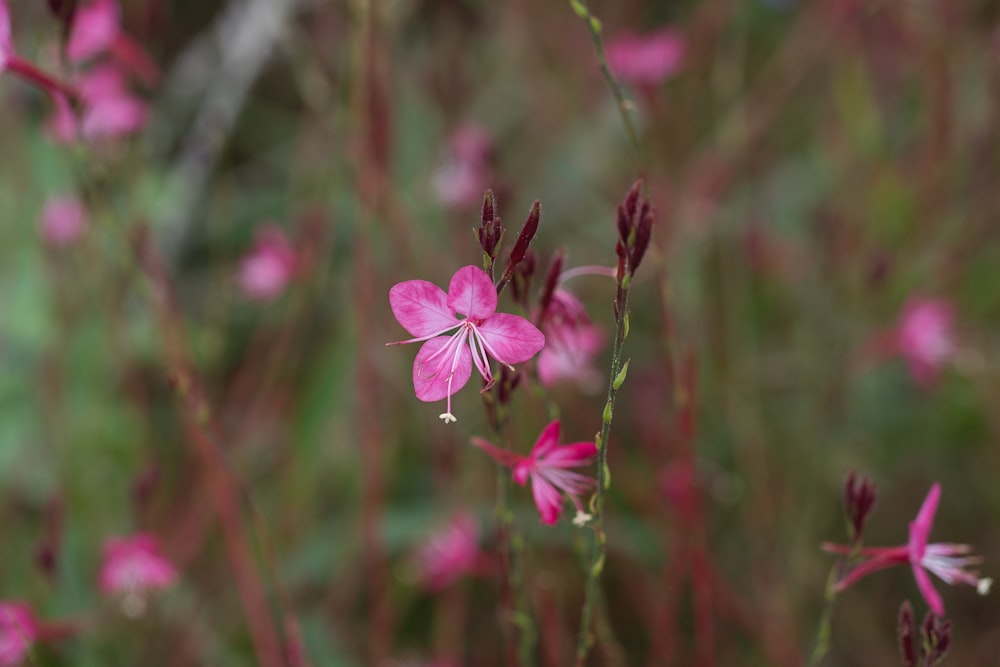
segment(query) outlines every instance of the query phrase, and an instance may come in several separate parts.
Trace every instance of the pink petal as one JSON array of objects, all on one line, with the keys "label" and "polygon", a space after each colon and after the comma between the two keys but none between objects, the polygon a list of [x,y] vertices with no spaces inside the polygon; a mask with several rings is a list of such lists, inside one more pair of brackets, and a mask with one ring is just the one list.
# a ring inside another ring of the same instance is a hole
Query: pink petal
[{"label": "pink petal", "polygon": [[944,605],[939,593],[935,589],[931,580],[927,572],[921,567],[919,563],[913,563],[912,568],[915,580],[923,598],[934,613],[939,616],[944,616]]},{"label": "pink petal", "polygon": [[484,321],[478,328],[481,338],[485,343],[490,356],[505,364],[514,364],[529,360],[545,346],[545,338],[541,331],[523,317],[505,313],[496,313]]},{"label": "pink petal", "polygon": [[137,98],[127,95],[106,98],[85,109],[82,120],[81,133],[86,139],[93,140],[108,139],[126,136],[137,132],[145,125],[147,118],[147,107],[145,103]]},{"label": "pink petal", "polygon": [[42,235],[46,242],[54,246],[65,246],[74,242],[83,232],[87,223],[87,210],[84,204],[78,197],[58,197],[47,199],[41,217],[41,227]]},{"label": "pink petal", "polygon": [[940,497],[940,484],[935,482],[929,491],[914,521],[909,524],[909,555],[912,563],[919,563],[923,558]]},{"label": "pink petal", "polygon": [[562,512],[562,507],[563,499],[560,493],[547,481],[537,476],[532,476],[532,491],[536,506],[538,508],[542,522],[548,525],[552,525],[557,522]]},{"label": "pink petal", "polygon": [[448,297],[442,289],[432,283],[421,280],[411,280],[394,285],[389,292],[390,306],[398,322],[413,336],[420,337],[431,335],[456,326],[460,323],[454,316],[454,311],[448,306]]},{"label": "pink petal", "polygon": [[6,69],[7,63],[14,52],[11,34],[11,30],[9,10],[6,4],[5,0],[0,0],[0,72]]},{"label": "pink petal", "polygon": [[623,80],[638,84],[655,85],[678,71],[684,59],[686,47],[683,37],[669,28],[651,34],[641,36],[627,33],[617,36],[608,43],[606,53],[608,64],[613,73]]},{"label": "pink petal", "polygon": [[107,50],[111,47],[119,31],[120,21],[120,13],[115,0],[96,0],[79,9],[76,13],[72,30],[67,46],[67,56],[73,61],[79,61]]},{"label": "pink petal", "polygon": [[54,93],[52,97],[55,109],[46,124],[46,129],[50,137],[56,142],[67,143],[75,141],[78,135],[77,118],[68,101],[64,95]]},{"label": "pink petal", "polygon": [[531,451],[531,457],[534,459],[541,459],[558,446],[560,434],[561,425],[559,420],[554,420],[546,425],[540,433]]},{"label": "pink petal", "polygon": [[474,321],[483,320],[490,317],[495,313],[497,305],[497,296],[495,287],[487,274],[481,269],[475,266],[470,265],[460,268],[453,276],[449,285],[447,303],[452,312],[459,313]]},{"label": "pink petal", "polygon": [[[463,336],[451,337],[438,337],[428,340],[417,353],[413,366],[413,380],[416,397],[420,400],[430,402],[441,400],[461,389],[468,381],[471,375],[472,366],[470,350]],[[451,374],[454,363],[454,375]],[[449,376],[452,380],[449,386]]]},{"label": "pink petal", "polygon": [[499,463],[508,467],[514,467],[526,459],[522,456],[514,452],[500,448],[482,438],[474,437],[471,440],[473,445],[483,450]]},{"label": "pink petal", "polygon": [[593,442],[579,442],[577,443],[569,444],[556,448],[544,457],[545,464],[561,467],[571,467],[585,465],[593,461],[599,452]]}]

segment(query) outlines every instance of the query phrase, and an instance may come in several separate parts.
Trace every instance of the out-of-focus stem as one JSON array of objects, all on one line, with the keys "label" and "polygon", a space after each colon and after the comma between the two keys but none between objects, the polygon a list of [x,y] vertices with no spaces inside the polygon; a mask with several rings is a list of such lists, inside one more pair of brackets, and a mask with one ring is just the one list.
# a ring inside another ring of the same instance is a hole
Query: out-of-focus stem
[{"label": "out-of-focus stem", "polygon": [[631,118],[632,103],[625,96],[623,90],[611,72],[607,62],[601,32],[601,21],[591,14],[585,0],[569,0],[574,11],[585,23],[591,38],[601,72],[618,108],[629,142],[635,153],[638,164],[642,165],[642,158],[638,136]]},{"label": "out-of-focus stem", "polygon": [[237,479],[229,469],[219,449],[201,379],[194,370],[184,341],[182,317],[163,262],[152,246],[145,231],[140,231],[133,240],[138,263],[151,283],[155,311],[164,339],[168,370],[181,403],[181,413],[184,429],[208,477],[212,499],[222,527],[228,555],[248,624],[258,664],[264,667],[279,667],[285,665],[280,631],[270,610],[265,588],[253,557],[254,550],[244,522]]}]

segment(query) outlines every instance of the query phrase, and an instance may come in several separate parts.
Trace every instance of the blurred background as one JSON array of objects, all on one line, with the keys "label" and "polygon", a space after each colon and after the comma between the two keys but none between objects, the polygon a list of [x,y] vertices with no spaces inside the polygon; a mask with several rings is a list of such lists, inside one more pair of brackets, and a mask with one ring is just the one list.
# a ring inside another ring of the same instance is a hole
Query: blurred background
[{"label": "blurred background", "polygon": [[[500,600],[495,465],[468,440],[493,436],[474,388],[454,396],[455,425],[436,419],[443,406],[416,401],[410,379],[415,346],[383,347],[408,336],[389,311],[388,288],[414,278],[445,286],[456,269],[483,259],[474,234],[485,189],[495,190],[509,245],[534,200],[542,201],[531,295],[538,289],[553,252],[563,249],[567,267],[615,265],[615,207],[640,175],[657,211],[652,247],[633,283],[628,354],[632,366],[618,399],[609,447],[608,550],[592,665],[803,665],[813,648],[833,557],[819,543],[847,543],[842,488],[850,469],[868,474],[880,487],[865,543],[899,546],[933,482],[943,485],[932,541],[972,543],[985,576],[1000,574],[1000,196],[1000,4],[991,0],[814,0],[592,1],[609,63],[622,85],[638,141],[634,149],[603,78],[588,29],[568,2],[421,0],[327,2],[312,0],[9,2],[14,60],[0,76],[0,435],[0,599],[31,608],[34,645],[24,665],[509,665]],[[524,541],[523,582],[538,665],[572,664],[591,532],[563,521],[541,525],[528,489],[513,486],[511,508]],[[863,579],[836,597],[825,665],[896,665],[898,605],[910,598],[919,620],[927,608],[906,565]],[[526,363],[509,438],[524,455],[547,420],[561,415],[564,442],[590,439],[600,426],[610,357],[608,344],[586,355],[593,373],[541,381]],[[997,598],[937,582],[953,626],[950,665],[994,665],[1000,655]],[[110,537],[155,536],[148,558],[171,563],[170,586],[105,585]],[[472,518],[472,560],[444,566],[453,581],[429,581],[426,544],[457,515]],[[607,342],[613,334],[614,281],[587,274],[567,283]],[[75,89],[70,99],[26,73],[22,59]],[[521,312],[507,297],[500,311]]]}]

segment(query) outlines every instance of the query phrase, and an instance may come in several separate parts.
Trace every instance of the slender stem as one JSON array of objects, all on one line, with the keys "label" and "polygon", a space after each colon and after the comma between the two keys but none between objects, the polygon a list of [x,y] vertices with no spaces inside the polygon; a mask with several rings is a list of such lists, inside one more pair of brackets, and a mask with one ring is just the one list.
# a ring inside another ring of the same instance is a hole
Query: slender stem
[{"label": "slender stem", "polygon": [[594,539],[590,566],[588,572],[576,656],[576,667],[583,667],[590,649],[594,642],[592,621],[599,593],[597,585],[603,569],[606,553],[606,535],[603,527],[605,495],[610,483],[610,473],[607,461],[607,450],[616,396],[620,385],[619,376],[624,366],[623,348],[626,335],[628,316],[629,288],[627,282],[621,289],[621,306],[617,317],[606,405],[604,410],[601,430],[597,440],[598,454],[598,484],[592,503],[594,514],[591,524],[594,531]]},{"label": "slender stem", "polygon": [[815,644],[808,663],[808,667],[818,667],[830,649],[830,640],[832,633],[832,616],[836,595],[835,585],[843,568],[843,560],[838,560],[831,569],[827,582],[824,598],[824,607],[818,620]]},{"label": "slender stem", "polygon": [[592,40],[599,67],[611,94],[614,98],[626,132],[629,142],[635,153],[637,162],[641,166],[643,162],[637,133],[631,118],[632,103],[625,95],[619,83],[611,72],[607,62],[601,32],[602,28],[601,23],[590,11],[585,0],[569,0],[575,13],[583,19]]},{"label": "slender stem", "polygon": [[15,55],[10,58],[7,64],[8,70],[18,75],[22,78],[36,85],[53,94],[61,94],[73,99],[78,98],[78,93],[73,87],[42,70],[29,61]]}]

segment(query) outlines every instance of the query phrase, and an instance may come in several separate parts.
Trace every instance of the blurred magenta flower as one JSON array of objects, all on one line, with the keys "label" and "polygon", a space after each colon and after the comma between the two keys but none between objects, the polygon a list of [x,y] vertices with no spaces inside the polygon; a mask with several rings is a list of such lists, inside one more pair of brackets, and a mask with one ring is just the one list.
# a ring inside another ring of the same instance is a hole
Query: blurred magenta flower
[{"label": "blurred magenta flower", "polygon": [[38,625],[29,607],[23,603],[13,602],[0,602],[0,667],[11,667],[21,664],[27,656],[32,646],[38,638]]},{"label": "blurred magenta flower", "polygon": [[529,360],[542,349],[545,343],[544,335],[524,317],[496,312],[498,302],[496,289],[486,272],[473,265],[459,268],[452,277],[447,294],[434,284],[421,280],[405,281],[392,287],[389,294],[390,305],[397,320],[415,338],[386,344],[392,345],[426,341],[418,352],[413,365],[413,381],[416,397],[422,401],[431,402],[447,398],[447,410],[439,416],[447,423],[457,421],[451,410],[451,396],[468,382],[473,363],[488,385],[494,381],[489,362],[491,357],[508,366]]},{"label": "blurred magenta flower", "polygon": [[926,299],[914,299],[907,303],[900,317],[896,332],[896,347],[906,361],[914,379],[923,386],[928,386],[936,380],[942,368],[953,359],[957,349],[953,328],[954,311],[950,303],[942,300]]},{"label": "blurred magenta flower", "polygon": [[111,49],[118,35],[120,27],[120,11],[116,0],[93,0],[89,3],[78,8],[75,14],[72,28],[66,48],[67,57],[75,63]]},{"label": "blurred magenta flower", "polygon": [[579,496],[590,491],[596,484],[596,480],[585,475],[567,470],[567,468],[586,466],[593,462],[598,452],[594,442],[578,442],[559,446],[560,422],[555,419],[542,430],[529,456],[525,457],[498,447],[481,438],[472,438],[473,444],[485,451],[498,462],[513,469],[513,479],[522,486],[531,478],[533,496],[542,522],[548,525],[554,525],[561,516],[564,502],[563,493],[571,500],[578,511],[574,523],[590,520],[590,516],[584,512]]},{"label": "blurred magenta flower", "polygon": [[484,192],[488,186],[490,176],[489,157],[492,146],[490,135],[484,127],[475,123],[466,123],[455,130],[450,139],[450,154],[448,160],[434,172],[432,183],[433,189],[439,201],[449,207],[464,208],[480,203]]},{"label": "blurred magenta flower", "polygon": [[122,610],[129,616],[139,616],[144,611],[146,595],[151,592],[169,587],[175,582],[177,575],[175,568],[161,553],[155,537],[148,534],[137,534],[132,536],[120,538],[109,538],[104,545],[103,561],[99,577],[99,586],[102,592],[108,595],[122,598]]},{"label": "blurred magenta flower", "polygon": [[148,116],[147,104],[128,90],[125,78],[118,66],[106,63],[94,67],[79,76],[76,82],[82,106],[79,122],[65,97],[59,94],[53,94],[55,105],[54,112],[48,123],[49,134],[57,141],[71,142],[81,138],[87,141],[100,141],[124,137],[136,133],[145,126]]},{"label": "blurred magenta flower", "polygon": [[622,80],[636,85],[651,86],[658,84],[677,72],[682,64],[686,50],[686,43],[680,34],[668,27],[647,35],[637,35],[633,33],[622,33],[609,41],[606,48],[606,56],[609,67],[615,76]]},{"label": "blurred magenta flower", "polygon": [[467,512],[463,512],[454,516],[445,528],[431,535],[427,542],[419,549],[415,557],[415,563],[419,578],[423,586],[432,592],[437,592],[447,587],[463,575],[475,572],[480,559],[476,521],[473,515]]},{"label": "blurred magenta flower", "polygon": [[83,202],[76,196],[50,198],[46,201],[41,217],[41,232],[45,241],[52,246],[68,246],[78,239],[85,229],[87,222],[87,210]]},{"label": "blurred magenta flower", "polygon": [[[927,544],[940,497],[940,483],[934,482],[914,521],[909,524],[909,539],[907,544],[894,547],[861,548],[857,553],[868,558],[848,572],[835,586],[836,591],[842,590],[869,574],[900,564],[910,563],[918,588],[931,610],[939,616],[944,616],[944,604],[927,573],[931,572],[950,585],[962,583],[976,587],[979,594],[986,594],[991,587],[992,579],[979,577],[979,573],[965,568],[982,562],[980,558],[970,555],[972,547],[966,544],[942,543]],[[829,552],[843,554],[853,554],[853,548],[846,545],[823,544],[823,549]]]},{"label": "blurred magenta flower", "polygon": [[539,355],[538,364],[538,374],[540,382],[547,387],[562,381],[575,382],[585,389],[595,386],[600,380],[601,374],[592,367],[593,358],[604,345],[604,336],[598,327],[592,324],[583,305],[573,294],[562,288],[556,288],[541,325],[547,343]]},{"label": "blurred magenta flower", "polygon": [[9,9],[6,4],[5,0],[0,0],[0,74],[6,69],[9,61],[14,54],[13,44],[11,32]]},{"label": "blurred magenta flower", "polygon": [[240,262],[239,275],[239,285],[248,298],[256,300],[270,300],[281,294],[295,275],[298,264],[297,254],[290,241],[281,229],[272,225],[267,225],[260,228],[257,232],[254,246]]}]

